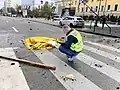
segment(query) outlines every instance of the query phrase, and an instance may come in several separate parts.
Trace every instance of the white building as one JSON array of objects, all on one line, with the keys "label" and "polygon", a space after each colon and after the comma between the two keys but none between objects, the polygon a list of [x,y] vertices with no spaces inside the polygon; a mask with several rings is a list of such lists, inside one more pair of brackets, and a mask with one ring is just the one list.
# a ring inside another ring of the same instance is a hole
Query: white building
[{"label": "white building", "polygon": [[56,14],[61,15],[62,10],[64,7],[62,0],[58,1],[56,1],[55,4],[56,9],[55,12]]},{"label": "white building", "polygon": [[7,8],[9,8],[13,5],[11,5],[11,0],[5,0],[4,3],[4,13],[7,13]]},{"label": "white building", "polygon": [[16,8],[16,5],[21,5],[21,0],[5,0],[4,3],[4,12],[7,13],[7,11],[8,13],[7,8],[12,8],[10,7]]}]

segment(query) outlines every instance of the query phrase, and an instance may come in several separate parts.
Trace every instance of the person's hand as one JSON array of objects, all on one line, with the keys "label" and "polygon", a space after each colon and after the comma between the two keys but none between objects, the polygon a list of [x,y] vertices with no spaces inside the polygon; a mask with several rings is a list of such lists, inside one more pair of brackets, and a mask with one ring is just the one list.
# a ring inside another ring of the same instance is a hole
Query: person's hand
[{"label": "person's hand", "polygon": [[59,44],[55,41],[48,41],[48,45],[49,44],[57,48],[59,48]]},{"label": "person's hand", "polygon": [[61,39],[65,39],[65,37],[61,37]]}]

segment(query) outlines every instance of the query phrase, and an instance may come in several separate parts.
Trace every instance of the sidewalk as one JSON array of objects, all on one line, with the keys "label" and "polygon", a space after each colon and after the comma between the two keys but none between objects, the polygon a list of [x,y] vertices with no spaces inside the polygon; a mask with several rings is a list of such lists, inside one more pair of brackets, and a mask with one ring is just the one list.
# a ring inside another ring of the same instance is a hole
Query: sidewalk
[{"label": "sidewalk", "polygon": [[[98,27],[95,28],[95,32],[94,29],[94,23],[92,23],[92,26],[90,30],[90,22],[85,22],[85,28],[75,28],[78,30],[82,32],[95,34],[98,35],[106,36],[111,37],[120,38],[120,25],[116,25],[108,24],[111,28],[111,35],[110,32],[109,28],[105,25],[104,29],[101,28],[102,26],[103,25],[98,23]],[[35,22],[42,23],[54,26],[59,27],[60,27],[59,22],[54,22],[51,20],[46,20],[43,18],[26,18],[27,20]]]}]

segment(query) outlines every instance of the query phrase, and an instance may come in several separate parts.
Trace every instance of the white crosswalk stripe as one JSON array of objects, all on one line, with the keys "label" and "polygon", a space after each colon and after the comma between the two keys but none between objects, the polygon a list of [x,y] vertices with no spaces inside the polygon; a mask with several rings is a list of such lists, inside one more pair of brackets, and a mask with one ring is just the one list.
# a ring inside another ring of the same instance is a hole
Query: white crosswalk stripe
[{"label": "white crosswalk stripe", "polygon": [[[67,90],[103,90],[101,89],[93,83],[87,79],[75,70],[69,66],[67,67],[66,67],[64,62],[62,61],[57,57],[50,52],[49,51],[43,52],[45,53],[41,55],[41,53],[42,52],[36,51],[34,52],[37,57],[44,63],[51,64],[56,66],[57,70],[53,72],[54,71],[51,71],[57,78],[65,87]],[[67,82],[62,79],[61,77],[62,75],[71,74],[71,73],[75,76],[77,81],[73,82],[74,81],[67,81]]]},{"label": "white crosswalk stripe", "polygon": [[99,50],[95,48],[89,47],[91,46],[84,45],[85,49],[97,54],[98,54],[107,58],[111,59],[116,62],[120,63],[120,57],[118,56],[113,55],[110,53],[105,52],[101,50]]},{"label": "white crosswalk stripe", "polygon": [[120,50],[113,47],[108,46],[101,44],[89,41],[84,41],[86,42],[96,46],[102,47],[102,48],[114,51],[115,52],[120,52]]},{"label": "white crosswalk stripe", "polygon": [[[87,45],[87,44],[83,47],[90,53],[91,51],[94,55],[94,53],[100,56],[99,58],[94,57],[96,56],[91,56],[91,54],[89,54],[89,55],[84,52],[80,53],[77,57],[77,58],[74,62],[79,66],[75,67],[70,66],[67,62],[63,62],[66,61],[62,59],[50,51],[46,50],[47,51],[33,51],[34,54],[44,63],[51,65],[56,66],[56,70],[54,71],[50,70],[52,73],[61,83],[67,90],[116,90],[120,88],[120,69],[115,67],[110,64],[105,64],[107,63],[98,59],[102,57],[107,59],[104,60],[113,60],[113,62],[120,63],[120,56],[117,54],[116,56],[115,53],[120,53],[120,50],[119,50],[115,48],[100,44],[94,42],[86,41],[86,43],[91,43],[89,44],[94,45],[91,48],[90,45]],[[23,83],[19,87],[19,89],[17,89],[17,87],[14,89],[10,89],[12,90],[29,90],[29,88],[26,81],[20,68],[18,68],[16,72],[14,69],[13,73],[15,72],[21,74],[17,76],[21,78],[21,83],[23,79]],[[76,80],[76,81],[69,80],[65,80],[61,77],[68,74],[73,74]],[[16,57],[11,49],[6,49],[10,52],[6,53],[10,56]],[[4,56],[4,52],[5,50],[0,49],[0,51]],[[97,48],[96,47],[100,47],[104,49],[100,50]],[[106,52],[106,50],[112,51],[110,52]],[[8,87],[10,88],[11,84],[6,87]],[[12,85],[16,85],[14,82]],[[0,85],[0,88],[4,88]],[[0,78],[0,84],[1,82],[2,78],[1,80]],[[9,84],[9,82],[7,82],[5,83]],[[9,90],[8,88],[4,90]],[[115,52],[113,55],[112,52]],[[78,70],[80,69],[81,71]],[[11,53],[12,51],[12,55]],[[1,63],[0,65],[1,67]],[[16,67],[18,67],[17,65]],[[24,82],[24,86],[23,84]],[[17,72],[18,71],[20,72]],[[3,83],[2,84],[3,86]],[[21,87],[22,86],[24,87]]]},{"label": "white crosswalk stripe", "polygon": [[[4,59],[0,59],[0,90],[30,90],[28,86],[22,71],[20,67],[19,68],[19,64],[18,62],[10,61]],[[9,57],[16,58],[15,54],[12,48],[0,48],[0,54],[1,56],[5,56]],[[10,65],[13,63],[15,63],[15,65]]]}]

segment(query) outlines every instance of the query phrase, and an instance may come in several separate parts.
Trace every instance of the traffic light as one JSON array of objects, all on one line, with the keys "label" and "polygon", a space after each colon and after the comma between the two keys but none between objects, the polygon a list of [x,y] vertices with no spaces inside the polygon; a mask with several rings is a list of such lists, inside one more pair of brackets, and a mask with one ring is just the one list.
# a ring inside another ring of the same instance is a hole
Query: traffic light
[{"label": "traffic light", "polygon": [[41,4],[43,4],[43,1],[41,0]]}]

